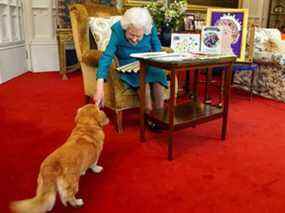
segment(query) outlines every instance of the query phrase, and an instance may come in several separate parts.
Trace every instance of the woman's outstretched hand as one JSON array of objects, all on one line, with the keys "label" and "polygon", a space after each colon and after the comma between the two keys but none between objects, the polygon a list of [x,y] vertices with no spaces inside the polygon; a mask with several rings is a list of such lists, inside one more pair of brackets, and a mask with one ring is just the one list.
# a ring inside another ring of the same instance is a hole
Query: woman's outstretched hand
[{"label": "woman's outstretched hand", "polygon": [[98,79],[96,83],[97,83],[96,87],[96,91],[93,97],[93,100],[96,105],[100,108],[104,107],[104,79]]}]

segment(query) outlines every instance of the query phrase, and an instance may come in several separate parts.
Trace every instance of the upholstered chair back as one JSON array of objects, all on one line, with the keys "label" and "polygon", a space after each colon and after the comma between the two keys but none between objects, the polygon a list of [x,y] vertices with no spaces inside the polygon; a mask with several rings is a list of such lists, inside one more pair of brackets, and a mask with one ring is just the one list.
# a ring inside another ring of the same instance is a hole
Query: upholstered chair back
[{"label": "upholstered chair back", "polygon": [[72,13],[71,20],[72,27],[73,31],[73,36],[76,49],[77,56],[79,61],[83,60],[82,59],[82,55],[83,55],[85,51],[89,50],[91,46],[92,46],[90,42],[89,27],[89,17],[105,17],[117,15],[121,15],[122,13],[123,12],[115,7],[106,6],[101,4],[86,4],[88,5],[80,4],[70,5],[70,12]]}]

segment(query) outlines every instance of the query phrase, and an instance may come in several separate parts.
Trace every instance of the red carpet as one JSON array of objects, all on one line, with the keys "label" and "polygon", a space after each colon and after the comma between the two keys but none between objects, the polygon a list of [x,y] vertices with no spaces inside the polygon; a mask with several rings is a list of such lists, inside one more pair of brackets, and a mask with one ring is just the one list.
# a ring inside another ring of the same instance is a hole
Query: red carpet
[{"label": "red carpet", "polygon": [[[125,133],[120,135],[116,133],[112,125],[106,127],[106,140],[100,164],[105,168],[101,174],[88,173],[80,179],[80,189],[78,196],[84,198],[85,206],[80,209],[65,208],[58,200],[53,212],[59,212],[138,213],[153,213],[157,212],[170,213],[176,212],[183,213],[270,213],[279,213],[285,211],[285,110],[285,104],[256,97],[250,103],[247,92],[233,90],[229,118],[228,139],[224,144],[219,140],[221,121],[215,121],[175,133],[175,160],[171,162],[166,160],[166,135],[148,134],[148,142],[144,144],[139,143],[138,130],[138,111],[127,112],[125,118]],[[0,86],[0,129],[1,133],[0,176],[0,212],[8,212],[7,206],[10,201],[32,197],[35,193],[37,176],[40,163],[51,152],[65,141],[74,125],[73,120],[76,109],[84,104],[83,91],[80,73],[73,73],[68,81],[62,81],[58,73],[46,73],[36,74],[28,73]]]}]

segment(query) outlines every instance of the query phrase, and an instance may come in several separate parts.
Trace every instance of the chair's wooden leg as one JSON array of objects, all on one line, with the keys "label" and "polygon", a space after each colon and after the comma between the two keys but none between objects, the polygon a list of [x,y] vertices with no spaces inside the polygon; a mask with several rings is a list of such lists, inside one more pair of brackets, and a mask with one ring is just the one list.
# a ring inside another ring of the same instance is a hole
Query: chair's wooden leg
[{"label": "chair's wooden leg", "polygon": [[252,70],[251,76],[250,91],[250,102],[252,100],[253,94],[253,86],[255,75],[255,70]]},{"label": "chair's wooden leg", "polygon": [[123,111],[117,111],[115,112],[116,114],[116,125],[117,131],[118,133],[122,133],[123,131],[123,122],[122,124],[123,120]]},{"label": "chair's wooden leg", "polygon": [[85,104],[89,104],[91,101],[91,97],[87,95],[85,95]]}]

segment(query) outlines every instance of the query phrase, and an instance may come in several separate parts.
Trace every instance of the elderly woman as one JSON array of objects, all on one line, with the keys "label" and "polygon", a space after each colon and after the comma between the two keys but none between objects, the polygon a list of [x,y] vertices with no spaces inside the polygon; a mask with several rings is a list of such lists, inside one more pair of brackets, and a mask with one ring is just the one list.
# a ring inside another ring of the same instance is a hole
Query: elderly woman
[{"label": "elderly woman", "polygon": [[[143,8],[131,8],[126,11],[121,20],[114,24],[111,29],[112,31],[110,40],[106,49],[99,60],[99,65],[97,71],[97,88],[94,97],[94,102],[100,106],[104,106],[104,91],[103,89],[104,79],[107,79],[108,71],[114,56],[118,57],[119,65],[121,66],[135,61],[136,59],[130,57],[130,54],[137,53],[155,51],[161,51],[161,46],[155,26],[153,26],[153,20],[147,9]],[[164,87],[167,87],[167,81],[166,76],[163,70],[151,66],[147,67],[146,80],[147,85],[146,88],[146,109],[149,110],[162,108],[164,100],[162,92]],[[120,73],[120,78],[128,88],[138,90],[139,84],[139,73]],[[159,128],[156,124],[147,122],[152,130],[158,130]],[[152,103],[152,99],[151,90],[154,98],[154,103]]]}]

